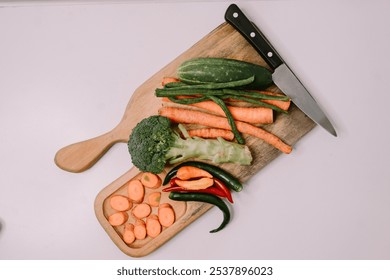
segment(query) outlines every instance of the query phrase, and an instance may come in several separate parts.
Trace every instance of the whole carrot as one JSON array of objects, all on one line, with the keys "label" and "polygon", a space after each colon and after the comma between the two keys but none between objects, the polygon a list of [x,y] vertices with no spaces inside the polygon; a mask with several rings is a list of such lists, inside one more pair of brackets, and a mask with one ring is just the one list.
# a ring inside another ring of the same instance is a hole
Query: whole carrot
[{"label": "whole carrot", "polygon": [[[271,108],[259,107],[245,107],[231,106],[227,106],[233,117],[236,120],[242,121],[254,124],[268,124],[273,123],[273,111]],[[188,105],[195,107],[203,109],[209,111],[218,115],[224,116],[224,112],[217,104],[211,101],[204,101]],[[165,102],[173,102],[167,98],[163,98],[162,101]]]},{"label": "whole carrot", "polygon": [[164,86],[171,83],[177,83],[181,81],[177,78],[173,77],[163,77],[162,82],[162,86]]},{"label": "whole carrot", "polygon": [[194,136],[203,138],[210,139],[221,137],[226,140],[231,141],[234,139],[234,134],[229,130],[214,128],[201,128],[197,129],[192,129],[188,130],[188,134],[192,137],[194,137]]},{"label": "whole carrot", "polygon": [[[168,118],[177,123],[182,123],[203,125],[205,126],[217,128],[230,130],[230,126],[228,122],[227,118],[214,115],[198,111],[179,108],[171,107],[162,107],[159,112],[160,115]],[[250,135],[259,138],[283,152],[287,154],[292,151],[292,147],[283,142],[280,138],[260,128],[244,122],[236,121],[236,125],[238,130],[242,133]]]},{"label": "whole carrot", "polygon": [[[283,100],[273,100],[261,98],[259,97],[259,99],[264,103],[272,105],[277,107],[281,109],[282,110],[287,111],[289,108],[291,104],[291,100],[290,99],[285,101]],[[264,95],[277,96],[283,96],[282,94],[270,92],[271,91],[258,91],[252,90],[251,92],[259,93],[259,96],[260,96],[264,97]],[[229,98],[228,101],[230,102],[234,102],[241,101],[233,98]],[[251,97],[256,98],[256,94]]]}]

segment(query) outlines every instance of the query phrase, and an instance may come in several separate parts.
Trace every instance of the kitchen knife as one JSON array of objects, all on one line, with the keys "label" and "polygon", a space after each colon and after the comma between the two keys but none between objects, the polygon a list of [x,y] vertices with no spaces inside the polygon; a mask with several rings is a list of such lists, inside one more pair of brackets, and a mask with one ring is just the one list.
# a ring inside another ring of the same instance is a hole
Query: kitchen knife
[{"label": "kitchen knife", "polygon": [[267,63],[274,71],[272,77],[274,84],[288,96],[290,97],[293,103],[315,122],[321,126],[334,136],[338,136],[333,126],[312,96],[295,75],[283,60],[260,30],[251,22],[239,8],[236,4],[231,4],[228,8],[225,14],[225,20],[244,36],[244,37],[256,50]]}]

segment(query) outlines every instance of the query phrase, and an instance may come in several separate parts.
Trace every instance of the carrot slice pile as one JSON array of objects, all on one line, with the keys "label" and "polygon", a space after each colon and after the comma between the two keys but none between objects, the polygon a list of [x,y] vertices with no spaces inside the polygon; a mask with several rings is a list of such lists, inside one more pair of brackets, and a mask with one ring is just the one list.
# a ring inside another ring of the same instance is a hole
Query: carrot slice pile
[{"label": "carrot slice pile", "polygon": [[[175,212],[171,204],[164,204],[160,205],[161,195],[161,190],[157,190],[162,186],[162,180],[159,175],[147,172],[143,172],[140,176],[129,181],[126,187],[127,195],[119,194],[114,194],[109,197],[108,204],[111,209],[115,211],[113,214],[108,215],[107,219],[110,225],[120,230],[123,241],[129,246],[138,240],[143,240],[148,237],[155,238],[161,233],[163,229],[173,224],[175,220]],[[153,214],[158,213],[159,215]]]}]

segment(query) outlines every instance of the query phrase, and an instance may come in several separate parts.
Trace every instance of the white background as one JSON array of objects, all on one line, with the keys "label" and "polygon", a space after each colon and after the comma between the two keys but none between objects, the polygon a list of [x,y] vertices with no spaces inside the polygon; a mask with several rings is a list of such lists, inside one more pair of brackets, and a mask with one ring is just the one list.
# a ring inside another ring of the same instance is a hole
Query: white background
[{"label": "white background", "polygon": [[[83,174],[66,173],[54,164],[54,154],[64,146],[105,133],[118,123],[133,91],[147,79],[224,21],[224,12],[231,2],[219,1],[174,2],[146,1],[103,1],[87,4],[79,3],[35,4],[31,2],[0,7],[0,252],[0,259],[129,259],[113,243],[97,221],[92,205],[99,191],[132,167],[126,144],[117,144],[94,166]],[[233,218],[227,228],[215,235],[208,231],[220,223],[222,216],[218,209],[212,209],[158,250],[142,259],[390,259],[390,176],[388,160],[390,156],[389,108],[390,100],[389,86],[390,6],[387,1],[236,1],[240,7],[261,29],[331,117],[340,137],[334,138],[318,126],[296,144],[292,154],[280,156],[250,180],[240,194],[234,194]]]}]

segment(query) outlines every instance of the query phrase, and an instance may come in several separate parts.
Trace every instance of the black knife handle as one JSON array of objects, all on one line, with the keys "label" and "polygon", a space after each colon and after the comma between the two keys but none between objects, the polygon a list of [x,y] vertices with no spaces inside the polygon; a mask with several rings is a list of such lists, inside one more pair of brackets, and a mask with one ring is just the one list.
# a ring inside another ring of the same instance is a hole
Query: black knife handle
[{"label": "black knife handle", "polygon": [[231,4],[228,8],[225,14],[225,20],[244,36],[244,37],[256,50],[267,63],[270,67],[275,69],[284,62],[271,45],[266,38],[257,27],[252,24],[251,22],[239,8],[236,4]]}]

